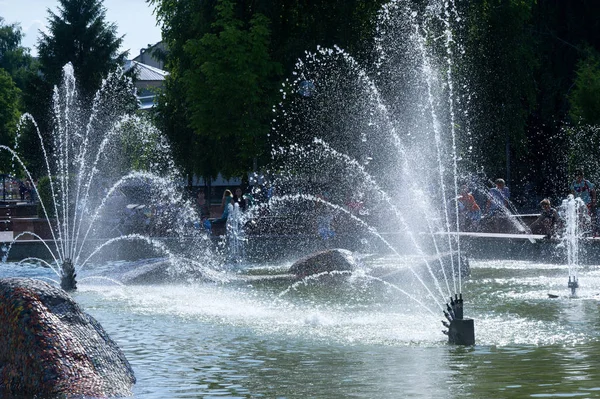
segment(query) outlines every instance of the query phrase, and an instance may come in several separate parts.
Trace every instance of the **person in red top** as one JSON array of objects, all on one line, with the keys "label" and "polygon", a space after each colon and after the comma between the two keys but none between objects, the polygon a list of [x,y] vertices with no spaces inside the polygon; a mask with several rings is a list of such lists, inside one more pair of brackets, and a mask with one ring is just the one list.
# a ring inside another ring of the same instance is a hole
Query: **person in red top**
[{"label": "person in red top", "polygon": [[481,209],[468,189],[467,185],[462,185],[460,194],[458,198],[458,204],[460,215],[460,219],[461,227],[465,230],[472,231],[477,230],[481,217]]}]

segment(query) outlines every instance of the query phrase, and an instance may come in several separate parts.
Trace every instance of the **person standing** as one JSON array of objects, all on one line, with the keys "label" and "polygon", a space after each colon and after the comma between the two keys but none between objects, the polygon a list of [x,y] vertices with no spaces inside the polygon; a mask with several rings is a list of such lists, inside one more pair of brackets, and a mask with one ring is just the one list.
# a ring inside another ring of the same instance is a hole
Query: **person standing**
[{"label": "person standing", "polygon": [[570,190],[573,195],[577,198],[577,197],[581,198],[586,205],[591,215],[596,206],[596,196],[595,185],[588,180],[584,178],[584,174],[582,169],[578,169],[575,173],[575,180],[571,183]]},{"label": "person standing", "polygon": [[587,207],[588,213],[591,218],[591,223],[594,236],[596,236],[599,230],[598,223],[599,218],[598,217],[596,207],[596,196],[595,185],[588,180],[584,178],[584,174],[582,169],[577,169],[575,173],[575,180],[571,183],[570,190],[572,195],[581,199]]},{"label": "person standing", "polygon": [[213,224],[225,224],[229,215],[230,214],[234,204],[233,199],[233,195],[229,189],[226,189],[223,194],[221,206],[222,211],[222,215],[218,218],[213,218],[207,219]]},{"label": "person standing", "polygon": [[495,180],[496,187],[490,189],[489,195],[486,208],[486,213],[492,216],[503,210],[507,208],[509,204],[510,194],[510,190],[506,185],[504,180],[500,178]]},{"label": "person standing", "polygon": [[483,232],[504,233],[508,233],[512,231],[510,216],[510,213],[508,209],[510,196],[510,192],[503,179],[499,178],[495,180],[495,187],[490,189],[487,194],[486,213],[486,217],[482,227]]},{"label": "person standing", "polygon": [[458,198],[459,211],[460,211],[462,226],[460,226],[464,228],[468,231],[473,230],[477,230],[479,223],[481,219],[481,210],[479,206],[476,202],[474,197],[469,190],[467,185],[462,185],[460,194]]},{"label": "person standing", "polygon": [[238,187],[235,190],[234,199],[234,203],[237,203],[239,207],[242,212],[245,212],[247,208],[247,203],[246,198],[243,194],[242,188]]},{"label": "person standing", "polygon": [[534,221],[530,227],[533,234],[542,234],[549,238],[553,236],[556,232],[558,227],[559,222],[559,218],[557,210],[551,206],[551,203],[549,199],[545,199],[540,202],[541,212],[540,216]]}]

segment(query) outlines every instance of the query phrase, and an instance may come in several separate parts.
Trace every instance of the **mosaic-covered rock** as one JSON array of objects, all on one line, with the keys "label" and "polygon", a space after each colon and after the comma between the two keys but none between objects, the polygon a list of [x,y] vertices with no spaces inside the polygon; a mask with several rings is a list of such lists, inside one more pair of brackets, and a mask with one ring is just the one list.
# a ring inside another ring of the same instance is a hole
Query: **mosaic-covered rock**
[{"label": "mosaic-covered rock", "polygon": [[91,396],[98,397],[129,396],[135,380],[134,373],[124,354],[96,320],[84,312],[65,291],[41,281],[23,278],[0,279],[0,397],[13,395],[30,397],[35,396],[46,397],[50,396],[71,397]]}]

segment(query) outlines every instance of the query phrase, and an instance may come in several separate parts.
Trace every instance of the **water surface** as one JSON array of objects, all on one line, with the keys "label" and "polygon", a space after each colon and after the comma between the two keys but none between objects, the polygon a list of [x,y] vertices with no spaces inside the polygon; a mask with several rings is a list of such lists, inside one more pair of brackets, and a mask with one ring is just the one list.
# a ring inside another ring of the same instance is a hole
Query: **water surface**
[{"label": "water surface", "polygon": [[[526,262],[472,261],[472,276],[463,285],[466,315],[475,319],[477,346],[457,347],[448,345],[442,332],[441,314],[433,316],[390,287],[361,279],[302,285],[281,295],[288,285],[215,284],[211,283],[150,286],[93,285],[83,280],[74,298],[100,322],[125,353],[134,368],[138,381],[134,389],[135,398],[441,398],[600,397],[600,344],[597,337],[600,326],[600,273],[596,265],[580,270],[580,289],[576,298],[569,297],[566,266]],[[0,275],[51,276],[47,269],[3,263]],[[557,299],[548,299],[548,293],[559,294]]]}]

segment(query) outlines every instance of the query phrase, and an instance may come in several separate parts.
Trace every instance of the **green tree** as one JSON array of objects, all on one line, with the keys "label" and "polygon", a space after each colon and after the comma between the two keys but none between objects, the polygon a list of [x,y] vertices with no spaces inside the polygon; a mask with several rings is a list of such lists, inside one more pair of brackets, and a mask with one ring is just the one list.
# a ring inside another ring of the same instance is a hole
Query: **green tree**
[{"label": "green tree", "polygon": [[[10,147],[14,144],[13,140],[16,130],[16,126],[20,117],[19,106],[20,91],[16,86],[6,70],[0,69],[0,144]],[[9,154],[5,151],[0,151],[0,172],[8,174],[11,163]]]},{"label": "green tree", "polygon": [[524,165],[517,161],[528,153],[527,140],[527,123],[530,113],[535,108],[536,94],[536,86],[532,76],[538,64],[534,38],[531,34],[531,28],[534,0],[480,0],[468,4],[469,28],[468,43],[469,67],[461,71],[468,74],[471,87],[475,88],[476,99],[472,102],[473,130],[477,132],[473,139],[472,145],[476,149],[472,156],[475,163],[484,167],[491,177],[502,177],[511,179],[511,172],[519,165]]},{"label": "green tree", "polygon": [[111,71],[124,63],[127,53],[118,53],[123,39],[117,36],[117,28],[116,24],[105,21],[106,11],[101,0],[59,0],[58,15],[48,9],[49,34],[43,33],[38,43],[38,49],[40,65],[45,81],[52,85],[57,85],[61,78],[63,66],[69,62],[73,65],[79,88],[84,96],[92,95],[99,87],[103,78]]},{"label": "green tree", "polygon": [[[118,53],[123,38],[117,36],[117,26],[105,20],[106,11],[101,0],[59,0],[58,13],[48,10],[48,19],[49,33],[43,33],[38,42],[38,51],[39,73],[31,74],[23,91],[25,108],[33,115],[43,137],[48,151],[52,153],[50,135],[53,128],[52,109],[52,99],[53,87],[61,83],[64,66],[70,62],[73,66],[80,96],[81,117],[85,118],[91,110],[93,96],[100,87],[103,79],[112,71],[122,65],[127,53]],[[31,125],[23,133],[21,148],[26,148],[30,155],[28,169],[35,175],[40,175],[45,173],[41,148],[37,134]]]},{"label": "green tree", "polygon": [[204,157],[208,164],[214,166],[213,178],[219,170],[226,176],[239,175],[252,168],[253,159],[266,155],[265,147],[270,123],[271,107],[275,100],[275,88],[281,74],[280,64],[272,60],[269,53],[270,38],[269,21],[263,14],[255,13],[248,24],[236,17],[234,8],[235,4],[232,0],[219,0],[216,7],[218,17],[212,26],[212,32],[206,34],[201,38],[187,42],[185,50],[193,60],[193,68],[186,71],[183,79],[187,84],[187,99],[191,108],[190,125],[197,133],[202,144],[207,145],[206,150],[197,156]]},{"label": "green tree", "polygon": [[192,68],[193,61],[184,49],[187,42],[200,37],[209,31],[215,1],[211,0],[198,2],[193,0],[146,0],[156,7],[155,11],[158,19],[162,26],[162,35],[168,49],[165,67],[170,73],[166,80],[165,89],[158,99],[158,106],[152,111],[156,125],[170,138],[176,163],[187,176],[189,185],[194,174],[208,178],[213,175],[213,169],[207,164],[201,155],[210,150],[201,143],[189,122],[189,110],[186,84],[182,78],[186,71]]},{"label": "green tree", "polygon": [[4,70],[0,68],[0,144],[7,145],[12,145],[10,138],[13,137],[20,114],[19,109],[19,104],[20,90],[17,88],[9,74]]},{"label": "green tree", "polygon": [[5,24],[4,19],[0,16],[0,67],[8,72],[19,89],[24,90],[28,76],[34,68],[33,60],[29,53],[29,49],[22,47],[21,45],[23,34],[19,25],[15,23],[11,24]]},{"label": "green tree", "polygon": [[318,45],[329,46],[338,45],[360,56],[367,54],[364,40],[372,34],[376,13],[385,1],[344,0],[307,2],[295,0],[264,1],[260,0],[231,1],[161,0],[146,0],[156,7],[156,14],[162,26],[163,38],[168,46],[167,69],[171,72],[157,111],[158,121],[172,141],[178,163],[187,173],[210,177],[220,172],[235,174],[244,172],[252,168],[252,160],[257,156],[259,163],[266,161],[265,140],[270,127],[272,107],[280,100],[279,83],[283,77],[290,76],[296,62],[307,50],[314,51]]},{"label": "green tree", "polygon": [[[23,35],[20,27],[17,23],[5,24],[4,19],[0,17],[0,144],[10,147],[15,147],[14,139],[20,114],[24,111],[23,91],[26,87],[28,79],[35,73],[35,64],[27,49],[21,46]],[[5,173],[14,172],[11,168],[12,163],[7,152],[3,151],[0,155],[0,172]]]},{"label": "green tree", "polygon": [[254,2],[255,9],[267,16],[272,22],[272,46],[273,58],[282,63],[287,73],[291,72],[299,57],[303,55],[305,51],[313,51],[319,46],[331,48],[334,44],[344,49],[362,62],[364,57],[368,57],[368,52],[375,26],[377,13],[388,0],[319,0],[309,1],[287,0],[270,1],[259,0]]},{"label": "green tree", "polygon": [[586,56],[580,60],[577,66],[575,79],[573,88],[568,96],[570,104],[570,115],[574,122],[589,125],[600,125],[600,56],[594,50],[589,49]]},{"label": "green tree", "polygon": [[566,192],[568,147],[570,148],[564,124],[579,111],[569,110],[574,104],[573,90],[578,79],[578,65],[583,76],[591,77],[593,62],[579,61],[586,57],[585,47],[600,49],[600,21],[595,17],[600,11],[600,2],[580,1],[575,2],[518,0],[477,0],[462,3],[468,10],[465,14],[469,40],[466,47],[470,69],[465,70],[474,92],[470,114],[473,121],[473,160],[492,176],[504,174],[506,169],[506,137],[510,145],[512,179],[514,183],[527,180],[535,183],[537,192],[547,196],[562,196]]}]

